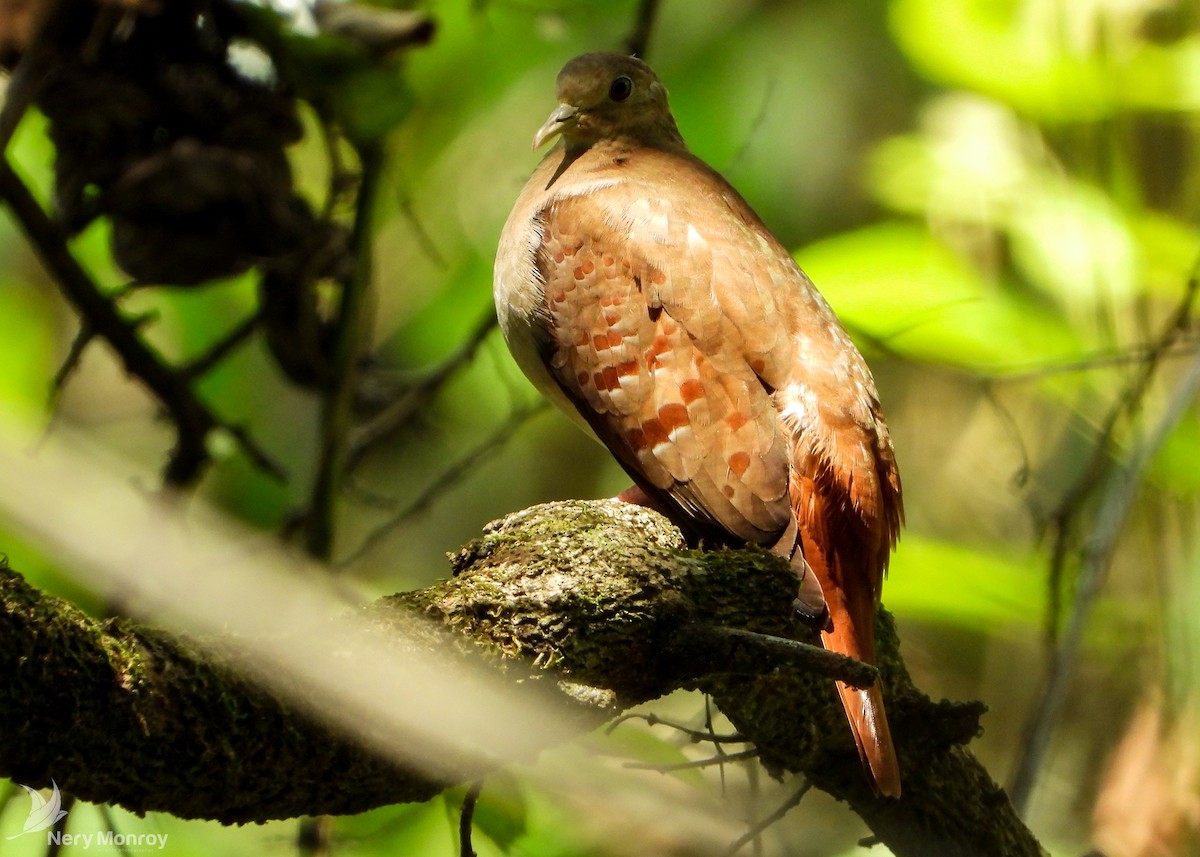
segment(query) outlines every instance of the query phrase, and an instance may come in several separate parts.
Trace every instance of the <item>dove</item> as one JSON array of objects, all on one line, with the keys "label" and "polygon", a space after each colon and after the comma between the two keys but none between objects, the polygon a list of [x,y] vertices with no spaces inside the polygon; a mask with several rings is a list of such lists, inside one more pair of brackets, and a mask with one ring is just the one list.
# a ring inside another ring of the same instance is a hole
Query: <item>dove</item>
[{"label": "dove", "polygon": [[[874,662],[874,619],[887,566],[903,519],[901,485],[893,447],[870,369],[833,311],[789,253],[730,183],[687,149],[668,104],[667,91],[653,70],[638,58],[612,53],[587,53],[568,62],[557,76],[558,105],[534,137],[534,148],[558,139],[523,188],[502,231],[494,268],[494,293],[500,326],[517,364],[540,390],[605,445],[636,484],[621,497],[662,510],[690,539],[705,544],[758,544],[787,557],[799,579],[797,610],[820,626],[824,647],[867,662]],[[836,684],[871,787],[880,795],[899,797],[902,780],[878,680],[868,689]]]}]

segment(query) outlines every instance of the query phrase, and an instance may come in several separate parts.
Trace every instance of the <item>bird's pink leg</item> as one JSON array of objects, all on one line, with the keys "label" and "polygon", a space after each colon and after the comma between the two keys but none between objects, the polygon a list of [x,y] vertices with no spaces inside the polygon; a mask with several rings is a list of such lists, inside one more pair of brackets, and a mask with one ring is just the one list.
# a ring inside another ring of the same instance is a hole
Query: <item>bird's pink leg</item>
[{"label": "bird's pink leg", "polygon": [[636,484],[619,493],[614,499],[651,509],[658,512],[672,520],[673,511],[647,493]]}]

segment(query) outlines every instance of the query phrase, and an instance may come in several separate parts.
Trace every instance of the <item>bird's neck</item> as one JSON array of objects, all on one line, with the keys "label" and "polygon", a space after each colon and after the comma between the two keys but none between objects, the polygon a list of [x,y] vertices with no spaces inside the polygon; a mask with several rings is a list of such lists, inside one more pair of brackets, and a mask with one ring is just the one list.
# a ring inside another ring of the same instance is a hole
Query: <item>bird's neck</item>
[{"label": "bird's neck", "polygon": [[668,115],[663,121],[647,126],[637,126],[617,131],[609,135],[599,138],[582,137],[565,139],[565,147],[568,160],[573,160],[586,152],[591,152],[600,157],[613,156],[614,158],[641,149],[648,148],[677,153],[687,153],[688,149],[673,119]]}]

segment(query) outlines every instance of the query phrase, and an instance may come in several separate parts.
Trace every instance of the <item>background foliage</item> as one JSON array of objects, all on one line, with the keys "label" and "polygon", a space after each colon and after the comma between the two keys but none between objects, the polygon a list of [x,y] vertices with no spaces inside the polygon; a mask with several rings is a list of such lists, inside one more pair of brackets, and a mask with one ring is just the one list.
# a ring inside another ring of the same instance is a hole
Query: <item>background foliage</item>
[{"label": "background foliage", "polygon": [[[1111,855],[1200,854],[1200,738],[1195,730],[1200,558],[1195,539],[1200,483],[1200,416],[1189,377],[1198,358],[1186,287],[1200,250],[1196,109],[1200,106],[1200,9],[1190,0],[738,0],[663,0],[647,54],[668,86],[680,127],[695,152],[724,172],[785,242],[852,330],[874,367],[904,475],[908,522],[883,598],[897,617],[916,682],[934,695],[984,699],[992,709],[976,748],[1000,780],[1037,771],[1027,798],[1030,823],[1056,854],[1080,854],[1093,844]],[[490,311],[491,262],[500,227],[535,159],[528,142],[553,105],[553,77],[564,61],[583,50],[620,48],[638,12],[634,1],[440,0],[426,5],[439,26],[431,44],[407,53],[402,66],[338,65],[317,38],[295,43],[310,99],[333,104],[344,129],[365,139],[386,128],[386,154],[372,215],[373,327],[381,376],[401,386],[456,353]],[[618,466],[556,413],[531,411],[536,399],[493,333],[398,433],[368,453],[338,509],[334,558],[355,581],[380,594],[418,586],[448,573],[442,554],[473,537],[487,520],[545,499],[612,495],[626,486]],[[0,405],[9,412],[83,428],[128,459],[129,472],[154,483],[170,440],[150,399],[99,345],[91,347],[48,410],[50,381],[66,356],[78,325],[10,220],[0,221]],[[217,461],[198,490],[253,526],[275,532],[308,502],[318,451],[318,399],[283,377],[256,336],[203,378],[201,395],[232,423],[245,426],[290,474],[281,482],[250,466],[227,436],[210,443]],[[516,773],[489,781],[476,820],[480,854],[594,854],[604,811],[582,820]],[[121,299],[125,312],[153,314],[143,332],[168,357],[197,355],[255,306],[255,278],[247,275],[192,289],[140,288]],[[334,822],[341,854],[455,854],[456,794],[426,805],[389,808]],[[240,830],[116,813],[119,829],[171,831],[171,853],[292,853],[294,824]],[[851,854],[862,831],[848,813],[812,795],[763,841],[768,853]],[[39,115],[27,115],[7,157],[46,200],[54,153]],[[661,761],[682,758],[684,739],[629,724],[585,751]],[[721,789],[753,819],[781,803],[783,791],[738,769],[725,776],[679,775],[695,788]],[[87,595],[0,520],[0,546],[35,584],[89,603]],[[300,188],[319,207],[331,166],[310,107],[303,140],[288,151]],[[106,290],[126,280],[108,254],[109,222],[97,220],[70,245]],[[695,722],[703,702],[682,696],[654,710]],[[19,789],[0,811],[0,830],[18,829],[26,801]],[[4,843],[5,854],[41,854],[30,838]],[[1056,650],[1061,680],[1046,697],[1045,673]],[[1120,515],[1130,478],[1133,504]],[[1046,730],[1029,731],[1039,710]],[[387,535],[362,545],[384,523]]]}]

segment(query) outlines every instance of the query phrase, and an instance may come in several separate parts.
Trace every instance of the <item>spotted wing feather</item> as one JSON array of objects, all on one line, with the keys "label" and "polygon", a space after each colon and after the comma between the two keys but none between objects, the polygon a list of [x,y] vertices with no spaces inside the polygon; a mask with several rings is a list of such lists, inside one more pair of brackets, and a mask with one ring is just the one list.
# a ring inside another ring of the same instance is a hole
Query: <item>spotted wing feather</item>
[{"label": "spotted wing feather", "polygon": [[[672,497],[704,530],[715,526],[745,541],[772,542],[791,522],[788,494],[788,443],[769,393],[747,361],[736,358],[738,330],[720,319],[708,320],[686,310],[687,302],[678,300],[682,285],[688,292],[711,293],[712,268],[695,255],[684,285],[628,235],[638,225],[636,205],[611,218],[595,218],[594,199],[567,198],[554,201],[542,213],[536,268],[544,285],[547,353],[550,371],[593,428],[643,486]],[[674,235],[668,222],[661,233],[648,232],[648,238],[664,251],[689,237]]]}]

